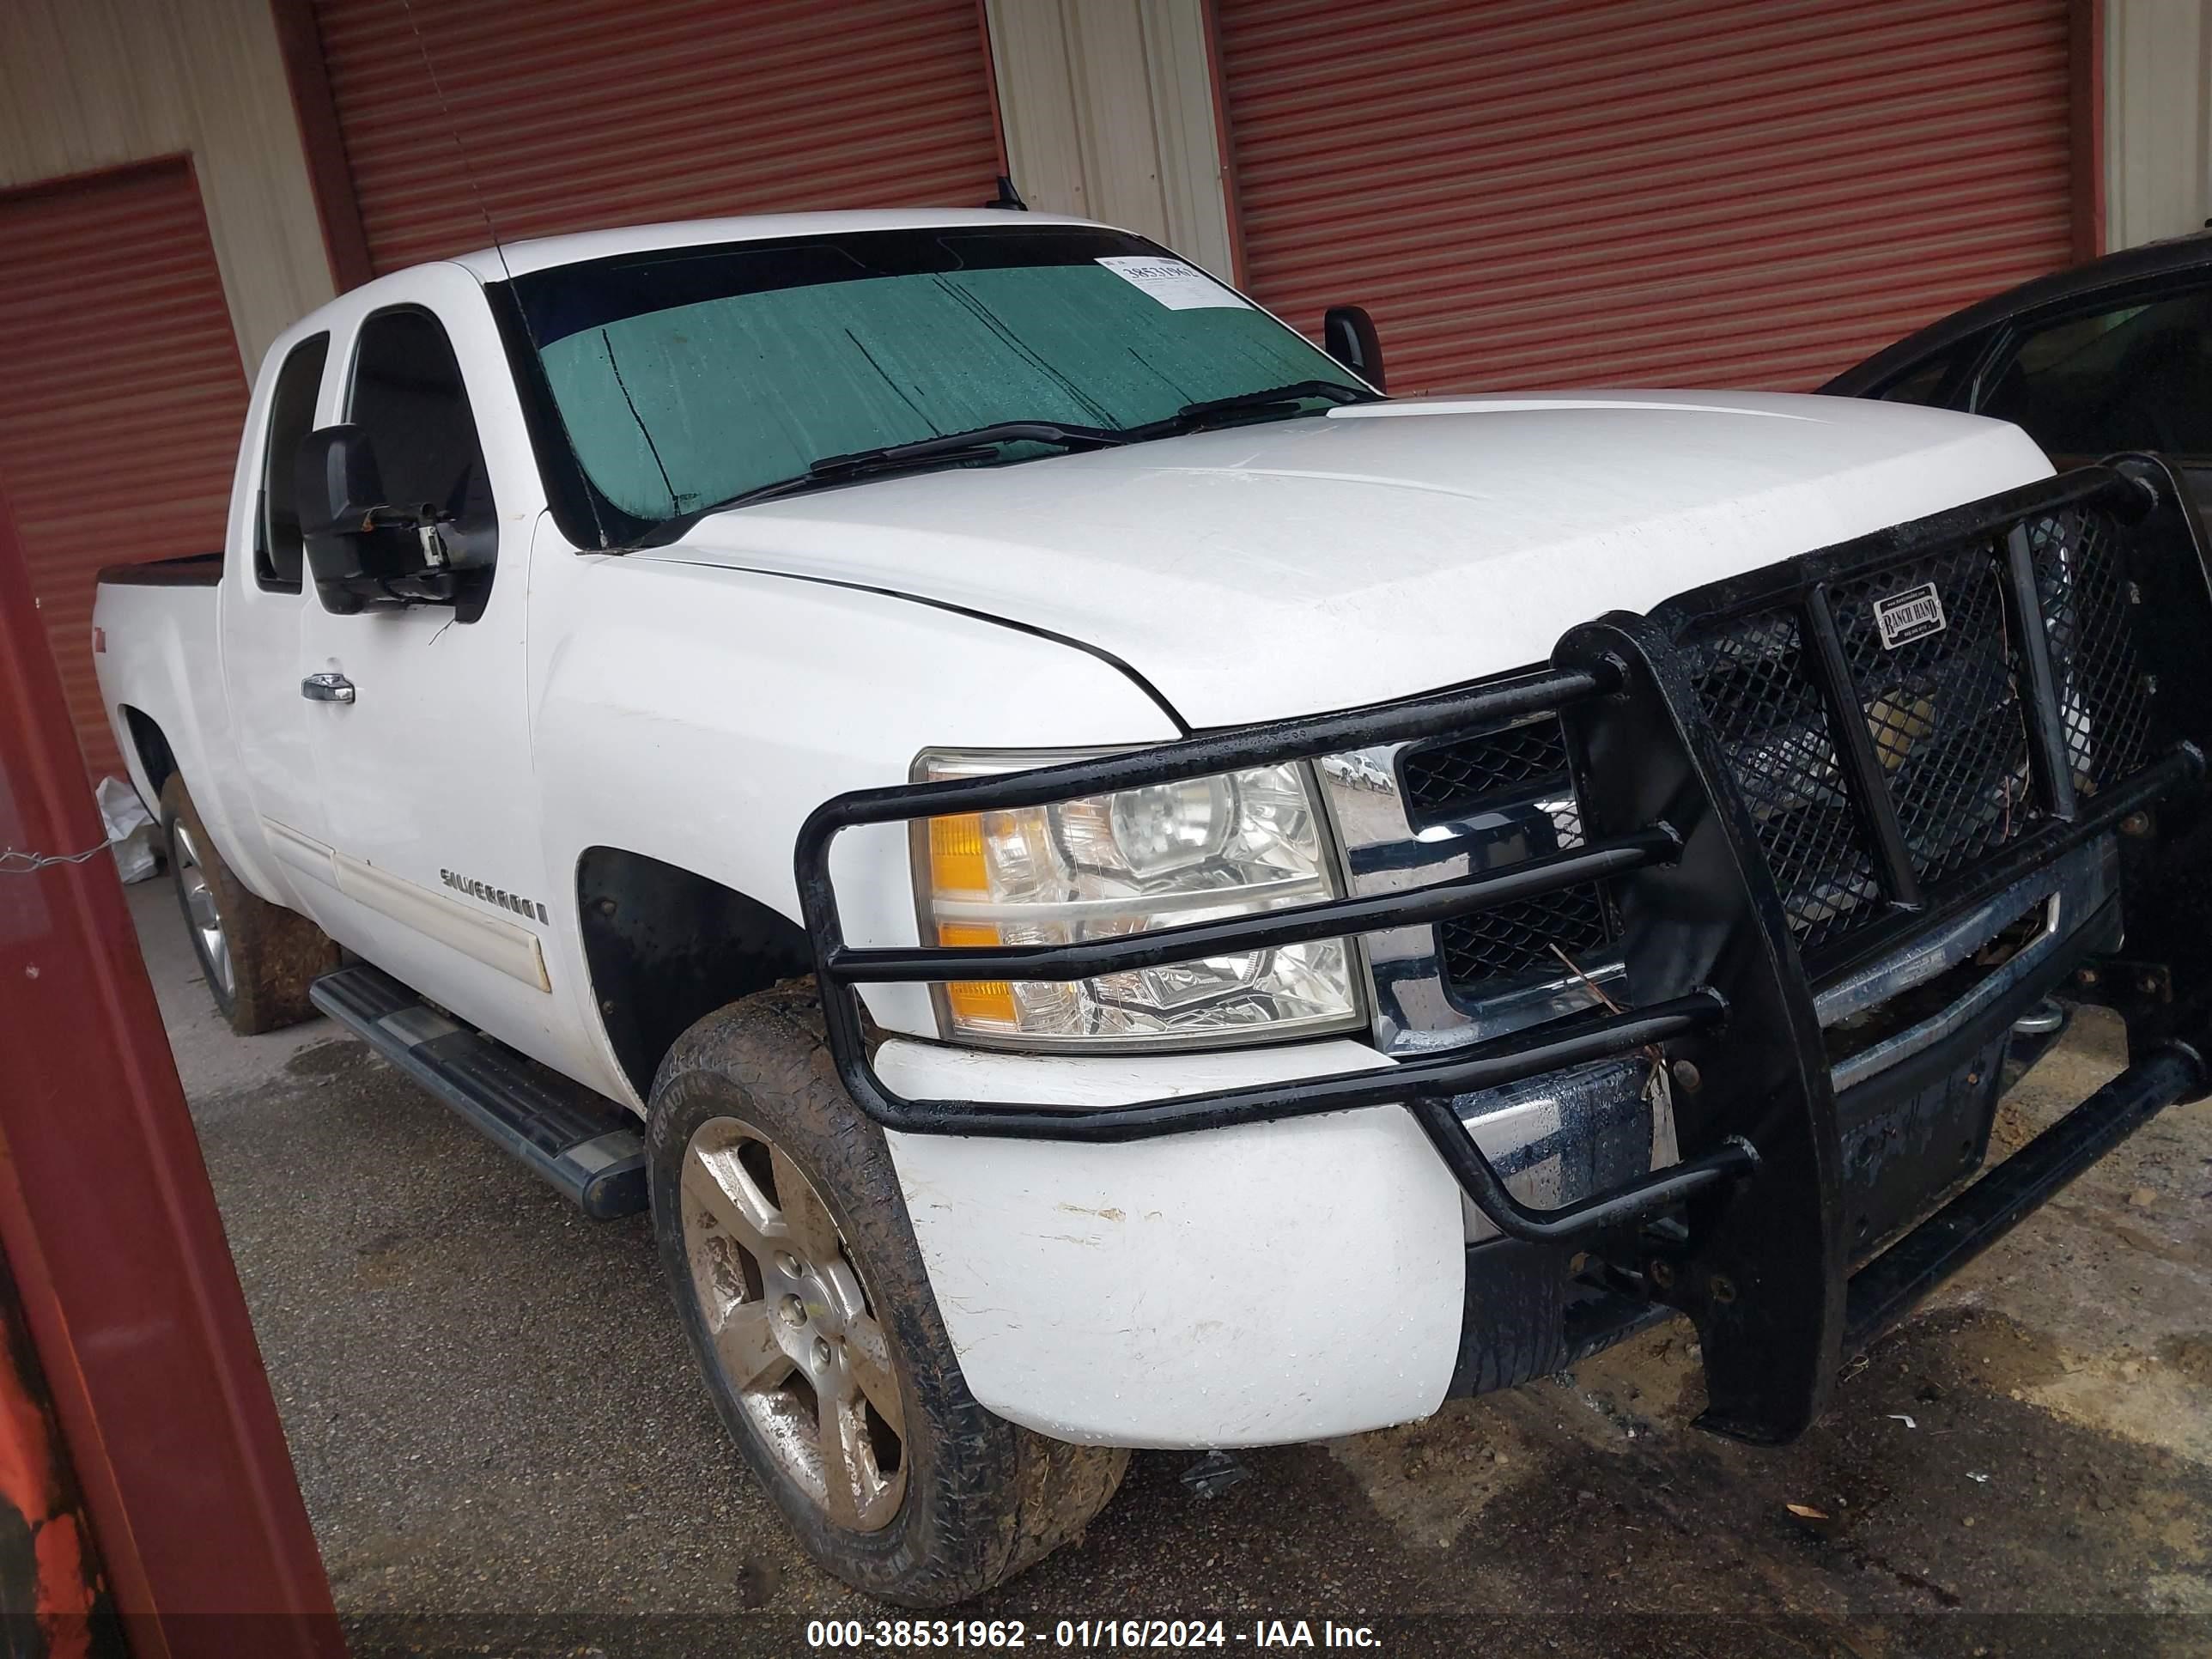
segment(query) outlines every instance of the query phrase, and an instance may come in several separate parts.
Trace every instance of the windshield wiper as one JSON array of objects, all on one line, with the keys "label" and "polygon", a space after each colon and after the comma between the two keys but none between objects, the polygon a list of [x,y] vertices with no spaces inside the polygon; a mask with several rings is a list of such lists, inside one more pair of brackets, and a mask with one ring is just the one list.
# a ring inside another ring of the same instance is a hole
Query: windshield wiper
[{"label": "windshield wiper", "polygon": [[1306,380],[1187,404],[1170,416],[1128,429],[1123,436],[1133,440],[1199,430],[1222,416],[1288,408],[1305,399],[1322,398],[1337,405],[1383,400],[1382,394],[1364,388],[1324,380]]},{"label": "windshield wiper", "polygon": [[810,476],[871,471],[886,464],[896,465],[959,455],[968,451],[1018,442],[1051,444],[1072,450],[1110,447],[1127,441],[1121,433],[1103,428],[1043,422],[1001,422],[964,431],[818,459],[810,465]]},{"label": "windshield wiper", "polygon": [[1000,446],[1025,442],[1057,446],[1070,451],[1109,447],[1127,441],[1124,434],[1103,428],[1044,422],[1000,422],[969,430],[819,458],[811,462],[805,472],[754,486],[733,495],[660,521],[640,542],[639,546],[660,547],[678,539],[705,516],[747,504],[880,474],[989,459]]}]

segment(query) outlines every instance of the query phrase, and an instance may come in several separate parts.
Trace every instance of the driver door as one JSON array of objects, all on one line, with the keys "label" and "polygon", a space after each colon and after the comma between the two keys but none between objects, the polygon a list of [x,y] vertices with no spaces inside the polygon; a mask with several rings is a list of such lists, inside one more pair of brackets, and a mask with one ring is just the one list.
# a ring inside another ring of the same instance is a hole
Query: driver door
[{"label": "driver door", "polygon": [[362,956],[471,1023],[529,1053],[547,1054],[554,1017],[544,944],[555,901],[538,834],[526,704],[526,602],[530,517],[502,523],[497,504],[501,488],[520,494],[520,480],[501,480],[488,467],[476,411],[513,398],[480,289],[456,270],[466,289],[450,306],[386,305],[361,318],[336,416],[368,434],[390,502],[432,505],[452,517],[451,539],[489,559],[489,588],[463,605],[420,604],[339,614],[312,597],[301,634],[301,672],[342,913],[330,931]]}]

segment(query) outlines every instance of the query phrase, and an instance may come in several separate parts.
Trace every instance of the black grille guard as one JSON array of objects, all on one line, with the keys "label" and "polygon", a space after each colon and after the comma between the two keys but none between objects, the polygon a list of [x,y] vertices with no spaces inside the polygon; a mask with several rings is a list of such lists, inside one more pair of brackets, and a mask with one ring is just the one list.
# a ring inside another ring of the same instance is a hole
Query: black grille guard
[{"label": "black grille guard", "polygon": [[[812,812],[796,843],[797,887],[816,957],[828,1039],[842,1080],[860,1109],[881,1127],[908,1133],[1114,1142],[1394,1103],[1409,1110],[1471,1201],[1509,1237],[1626,1256],[1638,1294],[1689,1311],[1703,1338],[1711,1428],[1759,1442],[1790,1438],[1818,1415],[1842,1359],[2154,1110],[2207,1088],[2198,1048],[2212,993],[2212,852],[2196,810],[2212,741],[2212,589],[2194,507],[2162,460],[2127,455],[1693,591],[1642,617],[1618,612],[1569,631],[1542,673],[1498,684],[1231,731],[1032,771],[849,792]],[[1794,660],[1827,708],[1834,741],[1826,788],[1848,800],[1848,828],[1873,874],[1846,944],[1812,953],[1824,978],[1911,940],[2072,849],[2119,831],[2130,959],[2160,950],[2160,995],[2124,1006],[2135,1066],[1852,1277],[1843,1234],[1839,1138],[1800,902],[1787,905],[1769,853],[1777,808],[1754,800],[1766,778],[1734,758],[1698,683],[1701,645],[1731,618],[1788,611],[1806,637]],[[1562,719],[1588,840],[1583,847],[1419,889],[1053,946],[857,948],[846,944],[828,865],[835,836],[859,826],[1019,807],[1487,727],[1545,712]],[[1495,1040],[1374,1069],[1098,1108],[903,1098],[874,1071],[858,984],[982,979],[1056,981],[1453,918],[1594,881],[1604,882],[1618,915],[1627,972],[1623,1008],[1559,1018]],[[1924,842],[1910,844],[1837,625],[1831,598],[1925,570],[1931,556],[1986,549],[2008,638],[2007,709],[2026,728],[2019,827],[1960,872],[1923,881]],[[1680,1163],[1570,1206],[1537,1211],[1516,1200],[1454,1113],[1454,1097],[1655,1048],[1698,1086],[1674,1096]],[[2124,595],[2133,764],[2124,776],[2100,780],[2068,747],[2084,720],[2045,644],[2081,618],[2053,619],[2027,541],[2057,515],[2094,531]],[[1662,1265],[1634,1224],[1665,1210],[1680,1218]]]}]

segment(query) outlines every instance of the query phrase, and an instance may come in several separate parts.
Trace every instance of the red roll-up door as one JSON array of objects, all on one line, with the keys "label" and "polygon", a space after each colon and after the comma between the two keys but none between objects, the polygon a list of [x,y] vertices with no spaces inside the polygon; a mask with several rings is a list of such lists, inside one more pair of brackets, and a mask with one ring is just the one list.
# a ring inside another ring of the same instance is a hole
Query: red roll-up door
[{"label": "red roll-up door", "polygon": [[487,215],[502,240],[611,226],[757,211],[911,205],[979,205],[991,198],[1000,163],[991,72],[977,0],[412,0],[411,15],[401,0],[316,0],[315,9],[338,122],[374,265],[380,271],[488,245]]},{"label": "red roll-up door", "polygon": [[1806,387],[1960,304],[2069,262],[2070,252],[2067,0],[1216,0],[1217,33],[1248,283],[1261,300],[1316,335],[1328,303],[1364,302],[1377,318],[1394,392],[1608,384]]},{"label": "red roll-up door", "polygon": [[37,599],[82,746],[95,776],[124,771],[100,706],[89,641],[95,577],[100,567],[219,550],[248,392],[196,182],[188,164],[179,160],[0,197],[0,482],[14,512]]}]

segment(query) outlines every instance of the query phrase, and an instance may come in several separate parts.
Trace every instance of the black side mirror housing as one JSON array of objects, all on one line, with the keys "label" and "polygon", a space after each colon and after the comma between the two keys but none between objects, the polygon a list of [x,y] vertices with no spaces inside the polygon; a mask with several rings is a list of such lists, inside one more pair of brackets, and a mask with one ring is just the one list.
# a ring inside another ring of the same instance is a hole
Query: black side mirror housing
[{"label": "black side mirror housing", "polygon": [[302,439],[295,456],[295,486],[307,569],[328,609],[341,614],[417,604],[453,602],[455,580],[446,562],[435,524],[422,509],[393,507],[386,499],[369,434],[357,424],[340,424],[312,431]]},{"label": "black side mirror housing", "polygon": [[295,463],[295,493],[304,532],[312,538],[354,535],[367,528],[369,515],[386,504],[380,473],[368,434],[357,424],[341,424],[311,431],[301,441]]},{"label": "black side mirror housing", "polygon": [[1328,308],[1324,317],[1323,348],[1329,356],[1379,390],[1387,390],[1379,337],[1375,324],[1364,307],[1340,306]]}]

